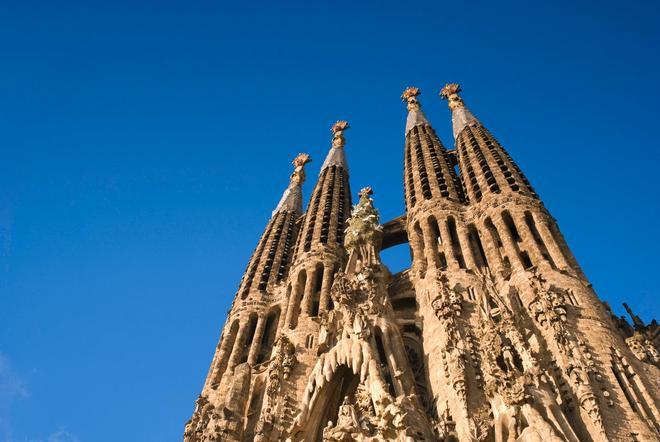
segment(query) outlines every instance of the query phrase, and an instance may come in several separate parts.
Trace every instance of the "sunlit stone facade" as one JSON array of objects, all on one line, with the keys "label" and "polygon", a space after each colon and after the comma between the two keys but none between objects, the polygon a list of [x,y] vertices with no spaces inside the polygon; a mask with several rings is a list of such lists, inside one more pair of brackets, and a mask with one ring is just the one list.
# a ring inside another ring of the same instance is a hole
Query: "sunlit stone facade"
[{"label": "sunlit stone facade", "polygon": [[[405,215],[381,224],[368,187],[359,193],[359,202],[352,208],[344,134],[349,125],[341,120],[332,127],[332,144],[304,213],[301,186],[308,155],[297,156],[290,184],[272,215],[245,271],[205,382],[184,435],[185,442],[218,441],[651,441],[660,439],[660,385],[659,328],[655,322],[647,325],[631,312],[632,326],[599,300],[568,247],[557,226],[521,170],[494,137],[465,106],[457,84],[448,84],[440,92],[451,108],[455,148],[446,150],[420,108],[418,88],[408,88],[402,96],[409,109],[405,128],[404,169]],[[411,268],[392,275],[380,260],[379,250],[408,242],[412,258]]]}]

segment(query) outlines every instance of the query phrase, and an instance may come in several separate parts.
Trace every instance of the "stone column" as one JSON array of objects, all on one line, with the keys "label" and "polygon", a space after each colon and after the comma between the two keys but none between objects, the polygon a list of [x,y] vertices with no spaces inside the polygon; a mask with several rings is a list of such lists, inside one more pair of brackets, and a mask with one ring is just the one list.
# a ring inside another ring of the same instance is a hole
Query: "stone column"
[{"label": "stone column", "polygon": [[303,297],[301,303],[301,312],[309,317],[311,306],[313,293],[316,283],[317,272],[315,267],[311,267],[311,268],[307,270],[307,275]]},{"label": "stone column", "polygon": [[476,264],[473,252],[472,244],[469,238],[469,235],[467,229],[463,223],[456,222],[456,227],[459,240],[459,247],[461,250],[466,266],[466,268],[475,270],[479,267]]},{"label": "stone column", "polygon": [[320,299],[319,314],[327,311],[329,303],[330,297],[330,293],[334,270],[334,266],[330,263],[324,265],[324,270]]},{"label": "stone column", "polygon": [[438,249],[438,244],[433,244],[433,233],[430,225],[428,219],[423,219],[419,221],[422,231],[423,240],[424,244],[424,254],[426,258],[427,262],[427,268],[431,268],[436,269],[439,267],[439,260],[437,251]]},{"label": "stone column", "polygon": [[520,260],[519,251],[518,247],[514,239],[512,238],[511,233],[505,224],[501,217],[501,213],[498,213],[491,217],[492,221],[498,232],[503,243],[504,248],[511,263],[512,269],[524,269],[524,267]]},{"label": "stone column", "polygon": [[454,253],[454,250],[446,218],[441,221],[438,221],[440,233],[442,240],[442,245],[448,265],[448,269],[452,271],[457,271],[460,267],[458,260]]},{"label": "stone column", "polygon": [[[413,267],[423,266],[425,262],[426,258],[424,254],[424,247],[423,238],[419,237],[420,233],[416,230],[413,223],[408,225],[407,230],[410,243],[413,253]],[[420,224],[420,231],[421,229],[421,222]],[[421,235],[423,237],[423,231]]]},{"label": "stone column", "polygon": [[540,247],[536,241],[530,228],[525,220],[524,215],[516,213],[512,213],[512,217],[515,223],[522,241],[531,257],[532,260],[535,265],[540,268],[545,268],[549,267],[549,264],[544,257]]},{"label": "stone column", "polygon": [[285,321],[284,326],[289,327],[292,321],[296,310],[299,306],[301,301],[302,293],[303,288],[300,283],[299,278],[300,271],[305,271],[300,269],[293,279],[294,281],[291,292],[290,298],[288,303]]},{"label": "stone column", "polygon": [[503,269],[503,264],[498,246],[493,239],[491,233],[482,220],[477,223],[478,231],[488,262],[493,274],[499,274]]},{"label": "stone column", "polygon": [[256,364],[259,354],[261,348],[261,344],[263,337],[264,330],[266,322],[266,318],[265,315],[261,315],[258,320],[248,357],[248,362],[252,367]]},{"label": "stone column", "polygon": [[246,329],[248,326],[248,322],[241,324],[239,329],[232,349],[230,359],[229,357],[228,369],[231,370],[235,367],[240,356],[243,350],[244,343],[246,336]]},{"label": "stone column", "polygon": [[562,251],[560,246],[556,241],[547,224],[552,221],[545,216],[540,215],[537,213],[532,213],[539,233],[550,255],[559,269],[570,269],[571,267]]}]

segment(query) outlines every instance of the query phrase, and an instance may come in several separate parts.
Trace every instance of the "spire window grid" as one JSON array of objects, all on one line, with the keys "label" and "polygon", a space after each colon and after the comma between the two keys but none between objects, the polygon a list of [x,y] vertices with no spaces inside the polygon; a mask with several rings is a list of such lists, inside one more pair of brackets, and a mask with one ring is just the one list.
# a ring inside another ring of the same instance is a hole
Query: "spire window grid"
[{"label": "spire window grid", "polygon": [[491,142],[495,149],[500,153],[502,157],[507,160],[511,167],[517,174],[529,193],[534,197],[537,198],[538,196],[528,180],[521,170],[508,153],[490,133],[486,128],[480,126],[479,130],[481,134],[484,139]]},{"label": "spire window grid", "polygon": [[468,127],[464,132],[467,133],[474,156],[480,167],[482,173],[482,177],[488,186],[489,190],[494,193],[500,193],[500,188],[496,181],[495,177],[481,148],[479,145],[477,140],[472,131],[472,127]]},{"label": "spire window grid", "polygon": [[[490,133],[486,131],[483,127],[478,127],[476,131],[482,141],[488,149],[492,157],[498,166],[511,190],[516,192],[525,193],[528,189],[529,186],[525,185],[523,189],[518,181],[507,165],[503,157],[505,155],[504,150],[497,142]],[[523,181],[523,177],[519,177],[521,182]],[[512,162],[509,156],[508,158],[509,162]],[[515,169],[513,164],[510,166]]]},{"label": "spire window grid", "polygon": [[337,174],[337,166],[330,166],[330,175],[329,182],[325,188],[323,193],[325,194],[324,201],[323,214],[319,239],[322,244],[327,244],[330,226],[330,222],[332,213],[334,194],[334,190]]},{"label": "spire window grid", "polygon": [[412,166],[412,158],[410,142],[410,138],[407,137],[405,157],[405,164],[406,178],[407,202],[409,202],[410,208],[414,207],[416,203],[416,199]]},{"label": "spire window grid", "polygon": [[474,171],[473,167],[471,163],[471,159],[466,146],[465,140],[465,136],[461,135],[458,141],[458,145],[459,153],[463,161],[469,182],[472,193],[478,203],[482,197],[482,193]]},{"label": "spire window grid", "polygon": [[245,283],[241,291],[241,298],[245,299],[250,289],[258,267],[261,257],[263,251],[269,238],[276,219],[279,217],[280,213],[279,211],[269,223],[266,232],[262,236],[257,247],[254,252],[251,260],[248,266],[249,270],[246,269],[246,275],[247,275]]},{"label": "spire window grid", "polygon": [[[417,167],[420,183],[422,189],[422,193],[425,199],[431,199],[432,195],[431,189],[425,164],[423,152],[421,148],[421,143],[417,142],[419,143],[415,143],[415,148]],[[418,127],[415,127],[411,132],[419,138],[418,131]]]},{"label": "spire window grid", "polygon": [[258,290],[266,290],[270,277],[272,267],[276,254],[280,239],[282,235],[283,228],[287,217],[285,212],[278,212],[276,216],[277,218],[277,225],[273,239],[269,239],[270,245],[260,280]]},{"label": "spire window grid", "polygon": [[438,187],[441,197],[450,198],[449,187],[445,178],[437,151],[441,149],[439,146],[439,140],[433,138],[428,129],[424,128],[422,131],[431,162],[435,175]]},{"label": "spire window grid", "polygon": [[303,251],[305,252],[310,251],[314,232],[314,228],[316,220],[317,210],[320,203],[320,199],[327,175],[328,169],[325,168],[322,173],[318,183],[314,191],[311,208],[308,209],[308,214],[309,218],[306,219],[304,237],[305,239]]},{"label": "spire window grid", "polygon": [[339,244],[343,244],[343,239],[345,226],[345,222],[347,218],[347,214],[345,212],[345,207],[350,207],[351,203],[350,198],[350,190],[346,191],[349,185],[347,175],[341,167],[339,175],[340,177],[339,197],[338,212],[336,234],[336,242]]},{"label": "spire window grid", "polygon": [[302,226],[302,228],[298,228],[295,237],[296,237],[295,244],[295,248],[292,256],[294,257],[298,256],[298,255],[302,241],[303,236],[306,217],[306,214],[303,214],[300,218],[295,220],[293,224]]},{"label": "spire window grid", "polygon": [[277,277],[277,282],[283,281],[282,280],[286,274],[289,261],[290,252],[295,231],[295,214],[288,214],[288,221],[287,232],[285,238],[284,247],[281,260],[280,261]]}]

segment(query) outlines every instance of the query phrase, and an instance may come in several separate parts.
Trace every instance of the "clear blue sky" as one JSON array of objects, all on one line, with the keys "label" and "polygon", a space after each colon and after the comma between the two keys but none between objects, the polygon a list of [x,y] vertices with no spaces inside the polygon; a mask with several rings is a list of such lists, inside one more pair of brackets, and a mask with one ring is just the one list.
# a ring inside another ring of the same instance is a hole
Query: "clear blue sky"
[{"label": "clear blue sky", "polygon": [[[5,1],[0,10],[0,442],[177,441],[199,393],[229,305],[250,254],[289,178],[292,157],[301,150],[313,155],[304,192],[307,199],[329,144],[329,127],[337,118],[351,121],[347,147],[353,191],[370,184],[384,221],[403,213],[402,162],[405,109],[398,96],[408,84],[421,87],[423,108],[447,146],[452,146],[450,114],[436,93],[446,81],[461,82],[467,104],[502,142],[536,187],[600,295],[619,312],[625,299],[647,320],[660,316],[658,266],[660,201],[657,194],[660,161],[658,129],[660,18],[658,2],[593,3],[539,2],[331,2],[114,1]],[[404,263],[401,250],[384,254],[394,270]]]}]

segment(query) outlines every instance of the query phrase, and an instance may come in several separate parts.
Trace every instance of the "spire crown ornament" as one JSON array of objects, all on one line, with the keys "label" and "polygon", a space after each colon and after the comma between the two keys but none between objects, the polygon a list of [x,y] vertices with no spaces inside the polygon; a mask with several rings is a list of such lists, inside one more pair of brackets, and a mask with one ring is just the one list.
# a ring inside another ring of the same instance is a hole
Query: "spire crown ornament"
[{"label": "spire crown ornament", "polygon": [[417,98],[421,93],[419,88],[411,86],[405,89],[401,96],[402,101],[407,102],[408,116],[407,116],[405,132],[406,134],[416,126],[430,125],[421,109],[421,106]]},{"label": "spire crown ornament", "polygon": [[282,209],[291,210],[298,212],[302,212],[302,191],[301,186],[306,177],[304,167],[306,163],[311,162],[311,157],[305,153],[301,153],[296,156],[292,162],[294,169],[290,177],[290,182],[283,194],[278,204],[272,214],[273,216]]},{"label": "spire crown ornament", "polygon": [[407,102],[407,108],[409,111],[415,109],[419,109],[421,105],[420,104],[416,97],[420,95],[421,93],[420,89],[412,86],[405,89],[401,96],[402,101]]},{"label": "spire crown ornament", "polygon": [[462,90],[458,83],[447,83],[442,89],[439,95],[444,99],[448,100],[448,106],[452,112],[452,122],[454,138],[456,139],[466,126],[475,126],[481,124],[466,107],[462,99],[459,94]]},{"label": "spire crown ornament", "polygon": [[339,147],[343,147],[345,144],[345,139],[342,133],[350,127],[347,121],[343,120],[339,120],[332,126],[331,130],[333,134],[332,143],[332,148]]},{"label": "spire crown ornament", "polygon": [[308,154],[304,153],[300,153],[295,158],[292,163],[294,166],[294,170],[290,178],[291,184],[301,185],[305,180],[306,176],[305,172],[304,167],[307,163],[311,162],[311,158]]},{"label": "spire crown ornament", "polygon": [[459,84],[455,83],[447,83],[441,90],[439,95],[444,99],[448,100],[448,104],[449,108],[453,110],[457,108],[461,108],[465,107],[464,103],[462,99],[459,94],[462,90]]},{"label": "spire crown ornament", "polygon": [[343,133],[346,130],[350,127],[348,122],[344,120],[339,120],[330,128],[333,135],[332,140],[332,146],[321,168],[321,173],[327,168],[333,165],[347,169],[347,163],[344,150],[345,140]]}]

